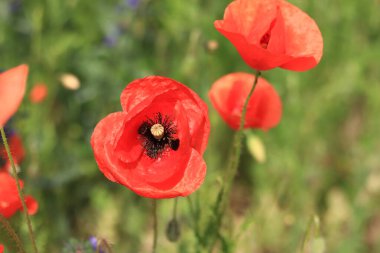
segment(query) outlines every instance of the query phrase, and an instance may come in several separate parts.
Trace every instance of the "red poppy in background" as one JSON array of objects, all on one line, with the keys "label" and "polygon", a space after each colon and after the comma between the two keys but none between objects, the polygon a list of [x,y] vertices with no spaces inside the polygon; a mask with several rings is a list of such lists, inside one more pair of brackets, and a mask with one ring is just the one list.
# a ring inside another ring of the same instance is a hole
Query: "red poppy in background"
[{"label": "red poppy in background", "polygon": [[[16,134],[15,133],[7,137],[9,146],[14,160],[15,164],[20,164],[24,157],[25,153],[22,141],[20,137]],[[4,146],[1,141],[0,146],[0,170],[5,170],[9,171],[10,169],[10,163]]]},{"label": "red poppy in background", "polygon": [[0,244],[0,253],[3,253],[4,249],[4,246]]},{"label": "red poppy in background", "polygon": [[5,124],[10,118],[17,110],[23,98],[25,91],[28,72],[28,66],[24,64],[19,66],[18,66],[2,73],[0,73],[0,99],[1,103],[0,116],[0,127],[4,126]]},{"label": "red poppy in background", "polygon": [[295,6],[283,0],[235,0],[227,6],[224,15],[224,19],[215,21],[215,28],[229,40],[235,47],[245,62],[251,67],[258,70],[268,70],[277,67],[295,71],[305,71],[312,68],[317,65],[322,56],[323,46],[323,41],[321,33],[317,25],[314,20],[301,10]]},{"label": "red poppy in background", "polygon": [[[213,106],[219,113],[225,122],[233,129],[239,130],[240,120],[244,103],[254,82],[255,76],[251,74],[238,72],[226,75],[214,82],[209,92],[209,96]],[[282,104],[279,96],[273,87],[263,78],[259,78],[254,91],[248,103],[244,128],[259,128],[265,130],[269,129],[277,125],[280,121],[282,113]]]},{"label": "red poppy in background", "polygon": [[34,103],[39,103],[43,101],[46,97],[48,93],[48,90],[46,85],[44,84],[36,84],[32,89],[29,96],[31,102]]},{"label": "red poppy in background", "polygon": [[[0,214],[6,218],[10,218],[17,210],[22,210],[22,205],[17,189],[16,181],[9,173],[4,171],[0,171]],[[25,200],[29,215],[32,215],[36,213],[38,208],[38,204],[34,198],[30,196],[25,196]],[[23,183],[20,179],[21,188],[23,187]]]},{"label": "red poppy in background", "polygon": [[206,165],[202,157],[207,145],[210,128],[207,107],[197,94],[179,82],[165,77],[151,76],[131,82],[123,91],[121,95],[122,112],[111,113],[98,123],[91,138],[91,143],[97,163],[100,169],[109,180],[122,184],[141,196],[152,198],[168,198],[188,195],[195,191],[203,182],[206,172]]}]

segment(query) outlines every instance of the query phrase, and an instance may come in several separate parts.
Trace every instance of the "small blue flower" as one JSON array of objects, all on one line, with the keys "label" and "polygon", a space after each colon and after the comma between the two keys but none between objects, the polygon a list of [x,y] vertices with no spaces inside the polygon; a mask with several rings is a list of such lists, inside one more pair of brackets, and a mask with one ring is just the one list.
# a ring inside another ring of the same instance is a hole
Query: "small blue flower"
[{"label": "small blue flower", "polygon": [[140,0],[125,0],[125,2],[127,5],[133,9],[136,9],[139,5]]},{"label": "small blue flower", "polygon": [[[91,236],[89,239],[89,241],[93,250],[96,252],[98,248],[99,242],[99,241],[95,236]],[[99,249],[99,253],[105,253],[105,251],[100,248]]]}]

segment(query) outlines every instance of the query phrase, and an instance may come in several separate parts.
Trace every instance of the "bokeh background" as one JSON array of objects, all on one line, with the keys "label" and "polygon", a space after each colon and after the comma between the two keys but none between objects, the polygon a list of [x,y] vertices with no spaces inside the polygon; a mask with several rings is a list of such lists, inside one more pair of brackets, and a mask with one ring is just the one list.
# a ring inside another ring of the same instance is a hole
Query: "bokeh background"
[{"label": "bokeh background", "polygon": [[[0,0],[0,67],[5,69],[24,63],[30,64],[28,91],[39,82],[48,86],[48,96],[42,103],[34,104],[26,96],[19,111],[12,120],[12,125],[22,137],[27,155],[21,166],[21,176],[26,182],[25,191],[39,200],[40,208],[33,220],[40,252],[74,252],[70,246],[86,241],[92,234],[107,239],[115,252],[149,252],[152,234],[151,201],[137,196],[126,188],[110,182],[99,172],[89,142],[92,131],[99,120],[109,113],[120,110],[119,96],[123,88],[134,79],[154,74],[171,77],[191,87],[210,105],[207,92],[214,81],[224,74],[237,71],[253,72],[244,63],[231,44],[213,28],[214,20],[223,18],[224,9],[230,1],[176,0],[65,0]],[[247,130],[248,142],[244,146],[242,161],[232,194],[230,226],[234,228],[232,237],[236,235],[236,252],[276,253],[285,252],[299,252],[312,223],[317,232],[313,242],[318,252],[356,253],[361,252],[376,253],[380,252],[380,48],[380,2],[376,0],[359,0],[313,1],[290,0],[316,20],[324,37],[324,54],[321,63],[311,71],[300,73],[276,69],[264,72],[263,76],[275,86],[283,101],[283,119],[277,127],[267,132]],[[200,205],[204,219],[213,214],[210,206],[219,188],[233,133],[210,106],[209,110],[212,128],[208,149],[205,156],[208,166],[207,178],[199,191],[191,196]],[[173,199],[159,201],[159,252],[197,252],[197,241],[191,229],[192,224],[188,203],[183,197],[178,203],[178,215],[182,228],[182,236],[179,242],[172,244],[164,236],[165,227],[171,216]],[[25,242],[29,242],[22,215],[18,214],[11,221],[21,234]],[[81,86],[71,87],[62,85],[62,75],[67,73],[77,76]],[[320,222],[310,223],[312,216]]]}]

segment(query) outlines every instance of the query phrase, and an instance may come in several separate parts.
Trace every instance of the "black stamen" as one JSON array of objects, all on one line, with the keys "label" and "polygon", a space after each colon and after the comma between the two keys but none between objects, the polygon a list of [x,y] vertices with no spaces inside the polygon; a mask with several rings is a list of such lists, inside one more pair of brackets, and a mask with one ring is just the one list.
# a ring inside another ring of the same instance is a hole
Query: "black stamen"
[{"label": "black stamen", "polygon": [[[141,124],[138,129],[138,133],[142,142],[146,154],[151,158],[156,159],[161,156],[164,152],[170,148],[175,151],[179,149],[179,139],[173,137],[177,132],[176,127],[167,115],[163,116],[161,113],[157,113],[153,118],[149,118]],[[151,127],[156,124],[160,124],[164,129],[164,133],[161,138],[157,138],[151,134]]]},{"label": "black stamen", "polygon": [[178,150],[179,146],[179,139],[170,139],[169,142],[170,148],[175,151]]},{"label": "black stamen", "polygon": [[138,132],[140,135],[145,135],[149,129],[150,127],[148,123],[146,122],[145,122],[139,127]]}]

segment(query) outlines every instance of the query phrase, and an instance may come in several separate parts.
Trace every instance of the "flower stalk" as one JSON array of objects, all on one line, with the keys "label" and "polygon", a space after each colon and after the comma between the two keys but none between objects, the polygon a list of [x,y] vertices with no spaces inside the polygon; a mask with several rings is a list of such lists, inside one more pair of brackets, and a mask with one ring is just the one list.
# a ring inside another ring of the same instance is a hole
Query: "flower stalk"
[{"label": "flower stalk", "polygon": [[261,75],[261,71],[257,70],[253,84],[245,101],[242,110],[239,127],[238,131],[235,133],[233,141],[231,153],[228,162],[226,171],[224,175],[224,184],[219,192],[218,197],[215,208],[216,214],[216,223],[215,221],[216,235],[210,245],[210,252],[211,252],[215,244],[218,235],[220,235],[220,231],[219,231],[228,202],[233,182],[237,172],[240,160],[241,151],[242,145],[242,141],[244,136],[243,132],[247,111],[248,103],[256,87],[258,80]]},{"label": "flower stalk", "polygon": [[226,172],[224,175],[224,182],[226,182],[223,188],[222,203],[222,207],[223,209],[225,204],[226,206],[226,202],[228,198],[234,179],[236,175],[240,160],[242,141],[244,136],[243,131],[245,123],[245,120],[247,112],[248,103],[256,87],[258,80],[261,75],[261,71],[256,71],[255,77],[253,85],[244,103],[242,110],[242,114],[240,120],[239,128],[234,137],[232,149],[227,168]]},{"label": "flower stalk", "polygon": [[27,222],[30,240],[31,240],[33,248],[35,253],[39,253],[38,252],[34,235],[31,221],[28,212],[25,201],[25,199],[19,180],[16,167],[12,156],[5,132],[3,127],[0,128],[0,129],[5,149],[7,153],[11,166],[13,175],[14,175],[17,187],[17,190],[22,204],[23,210],[24,215]]}]

